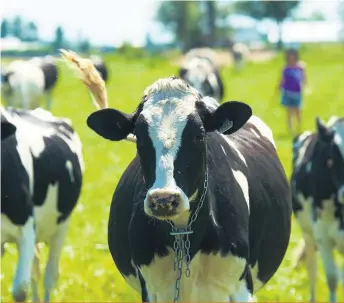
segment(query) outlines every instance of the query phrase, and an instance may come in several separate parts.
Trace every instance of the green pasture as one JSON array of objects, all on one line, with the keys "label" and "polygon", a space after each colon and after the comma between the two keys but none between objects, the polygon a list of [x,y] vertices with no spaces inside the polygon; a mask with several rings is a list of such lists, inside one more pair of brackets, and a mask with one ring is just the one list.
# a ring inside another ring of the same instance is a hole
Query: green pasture
[{"label": "green pasture", "polygon": [[[112,194],[122,173],[135,154],[135,145],[129,142],[114,143],[103,139],[86,127],[86,118],[94,109],[87,90],[65,66],[61,65],[61,77],[54,93],[54,102],[53,111],[54,115],[70,117],[83,143],[85,164],[86,168],[81,198],[73,215],[60,263],[60,276],[52,297],[54,302],[121,302],[137,301],[141,298],[128,286],[117,270],[108,251],[107,238],[107,225]],[[250,63],[238,74],[230,67],[222,68],[221,73],[225,81],[225,100],[242,100],[251,105],[255,114],[261,117],[273,130],[279,154],[289,178],[291,170],[291,139],[287,134],[284,109],[279,105],[279,97],[274,95],[276,86],[283,63],[282,54],[269,61],[261,63]],[[331,115],[344,115],[344,48],[340,46],[314,46],[305,47],[301,53],[301,59],[307,62],[307,71],[312,91],[311,95],[305,97],[303,113],[303,129],[314,129],[315,116],[318,115],[327,120]],[[110,68],[110,81],[108,85],[109,105],[128,112],[133,111],[142,96],[144,88],[160,77],[166,77],[177,73],[177,66],[172,64],[172,58],[125,59],[115,55],[106,58]],[[301,266],[298,270],[291,269],[292,255],[300,237],[300,230],[294,220],[288,252],[280,268],[273,278],[257,295],[259,301],[281,301],[296,302],[307,301],[309,296],[308,283],[305,267]],[[7,245],[1,266],[1,302],[12,301],[11,292],[12,282],[16,266],[17,254],[15,245]],[[319,257],[318,262],[319,272],[317,282],[317,298],[320,303],[329,300],[325,277]],[[42,282],[47,254],[46,247],[41,258]],[[338,293],[338,301],[344,301],[344,290],[340,287]],[[337,255],[340,267],[343,260]]]}]

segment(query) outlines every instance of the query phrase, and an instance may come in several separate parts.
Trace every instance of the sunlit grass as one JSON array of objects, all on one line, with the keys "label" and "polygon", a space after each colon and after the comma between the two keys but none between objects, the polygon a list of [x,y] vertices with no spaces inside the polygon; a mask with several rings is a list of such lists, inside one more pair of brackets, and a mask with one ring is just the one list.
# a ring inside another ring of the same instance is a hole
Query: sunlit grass
[{"label": "sunlit grass", "polygon": [[[119,178],[135,153],[135,146],[129,142],[114,143],[103,140],[87,128],[85,121],[88,115],[94,110],[88,92],[62,65],[62,74],[54,94],[54,114],[71,118],[83,142],[86,167],[82,193],[77,209],[73,214],[60,265],[60,277],[52,298],[55,302],[88,301],[93,302],[116,301],[140,301],[140,296],[130,289],[115,267],[107,247],[107,223],[112,195]],[[229,66],[220,72],[225,80],[226,100],[243,100],[253,107],[254,113],[264,119],[274,132],[279,154],[289,177],[291,166],[291,141],[286,135],[285,114],[277,97],[273,97],[282,63],[282,57],[279,56],[271,61],[258,64],[249,64],[241,73],[235,73]],[[319,48],[307,48],[302,55],[302,59],[308,63],[307,68],[313,94],[305,99],[303,129],[314,129],[314,116],[319,115],[326,120],[333,114],[344,114],[344,86],[338,82],[344,78],[344,48],[331,46]],[[152,60],[129,60],[110,56],[106,59],[110,68],[110,82],[108,86],[110,106],[129,112],[135,109],[142,96],[144,88],[160,77],[166,77],[177,73],[176,67],[164,60],[160,60],[156,63]],[[304,266],[297,271],[291,270],[291,257],[301,233],[298,227],[293,220],[293,229],[289,249],[281,267],[267,286],[256,295],[260,301],[307,301],[309,296],[307,276]],[[17,253],[14,245],[7,245],[7,249],[1,265],[1,301],[11,301],[11,287],[16,265]],[[317,293],[318,301],[327,301],[328,293],[320,259]],[[47,255],[44,249],[41,267],[43,281],[44,268]],[[338,301],[344,301],[343,291],[340,287]]]}]

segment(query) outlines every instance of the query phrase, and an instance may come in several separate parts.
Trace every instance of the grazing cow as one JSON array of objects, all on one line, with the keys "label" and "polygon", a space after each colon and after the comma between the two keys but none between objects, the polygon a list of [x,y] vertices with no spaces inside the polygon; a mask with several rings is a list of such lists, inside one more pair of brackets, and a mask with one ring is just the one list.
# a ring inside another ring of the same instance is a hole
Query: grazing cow
[{"label": "grazing cow", "polygon": [[[285,254],[289,242],[291,222],[291,199],[288,181],[277,155],[271,130],[258,118],[251,115],[251,108],[242,102],[227,102],[209,111],[198,91],[181,79],[173,77],[159,80],[146,89],[142,101],[131,115],[105,107],[91,114],[87,120],[88,127],[107,140],[120,141],[132,133],[136,134],[138,152],[121,177],[112,199],[108,229],[108,241],[111,254],[117,267],[129,284],[142,294],[142,301],[168,302],[179,299],[186,302],[211,301],[215,302],[246,301],[270,279],[278,268]],[[104,92],[105,88],[100,82],[90,84],[95,94],[97,84],[99,91]],[[185,277],[182,272],[182,266],[186,266]],[[225,128],[228,135],[219,133]]]},{"label": "grazing cow", "polygon": [[40,107],[43,95],[46,95],[47,101],[47,109],[51,111],[51,92],[56,82],[57,76],[57,69],[56,65],[53,61],[46,59],[37,59],[27,61],[21,60],[15,60],[9,64],[5,71],[2,70],[1,85],[1,89],[2,95],[6,102],[6,105],[14,107],[22,108],[26,110]]},{"label": "grazing cow", "polygon": [[[329,300],[336,303],[336,291],[338,278],[337,269],[332,251],[336,249],[344,256],[344,138],[344,118],[332,117],[327,126],[317,117],[316,122],[317,132],[306,131],[293,139],[293,171],[291,179],[293,206],[294,213],[303,233],[303,239],[301,243],[301,252],[298,257],[305,261],[310,281],[310,300],[315,302],[317,272],[316,251],[319,250],[323,262],[330,294]],[[344,267],[342,271],[344,279]]]},{"label": "grazing cow", "polygon": [[224,96],[224,86],[220,75],[218,71],[214,65],[208,60],[204,58],[195,57],[187,61],[181,68],[179,72],[179,77],[183,79],[200,92],[204,96],[209,96],[215,98],[220,103]]},{"label": "grazing cow", "polygon": [[100,74],[105,83],[109,82],[108,81],[108,70],[106,66],[104,61],[98,56],[92,55],[90,58],[93,63],[93,64],[97,70]]},{"label": "grazing cow", "polygon": [[34,303],[39,301],[38,287],[39,277],[39,260],[35,252],[35,243],[43,242],[47,243],[50,249],[44,279],[44,301],[48,302],[58,275],[58,268],[60,255],[66,235],[71,214],[78,200],[82,184],[83,165],[82,148],[79,138],[68,119],[56,118],[49,112],[40,108],[28,111],[9,107],[1,107],[1,250],[3,255],[5,242],[13,242],[17,244],[19,258],[15,275],[12,292],[14,300],[18,302],[26,300],[31,279]]}]

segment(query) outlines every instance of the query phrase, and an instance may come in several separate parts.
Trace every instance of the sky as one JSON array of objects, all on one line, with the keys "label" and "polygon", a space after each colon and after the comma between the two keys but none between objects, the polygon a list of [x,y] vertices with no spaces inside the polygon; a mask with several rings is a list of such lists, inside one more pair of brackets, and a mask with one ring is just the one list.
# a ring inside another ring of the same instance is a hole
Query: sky
[{"label": "sky", "polygon": [[[119,45],[126,41],[130,42],[135,45],[142,45],[145,41],[147,31],[151,32],[161,40],[168,39],[169,35],[165,34],[157,25],[153,24],[156,8],[160,1],[148,0],[97,0],[93,1],[77,0],[8,0],[2,2],[1,17],[12,17],[16,15],[20,15],[25,19],[35,21],[39,28],[39,34],[42,39],[51,39],[57,26],[62,24],[68,38],[74,39],[80,34],[88,38],[95,44],[102,44]],[[310,15],[312,11],[319,10],[323,12],[328,19],[332,21],[338,19],[337,8],[340,0],[333,1],[329,0],[317,1],[303,0],[300,6],[299,14],[305,16]],[[244,20],[238,18],[236,23],[245,24]]]}]

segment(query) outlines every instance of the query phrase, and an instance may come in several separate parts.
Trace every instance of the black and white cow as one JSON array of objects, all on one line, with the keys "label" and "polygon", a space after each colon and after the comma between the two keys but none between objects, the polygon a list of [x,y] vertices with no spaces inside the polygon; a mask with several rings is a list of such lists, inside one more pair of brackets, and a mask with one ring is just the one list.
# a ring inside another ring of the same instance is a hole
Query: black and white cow
[{"label": "black and white cow", "polygon": [[108,77],[109,77],[108,73],[108,69],[105,63],[99,56],[93,55],[90,58],[92,61],[94,65],[94,66],[100,74],[105,83],[109,82],[108,81]]},{"label": "black and white cow", "polygon": [[[316,251],[320,250],[330,292],[329,300],[335,303],[338,277],[337,268],[333,254],[335,248],[344,256],[344,118],[332,117],[326,126],[318,117],[316,121],[317,132],[306,131],[293,139],[293,170],[291,181],[294,213],[303,233],[303,239],[301,243],[301,253],[298,257],[305,262],[310,281],[310,300],[315,301],[317,270]],[[344,279],[344,266],[342,272]]]},{"label": "black and white cow", "polygon": [[[170,302],[177,299],[186,302],[207,302],[250,301],[253,294],[269,281],[281,264],[289,242],[291,223],[291,198],[289,184],[277,154],[271,130],[258,118],[252,115],[250,106],[240,102],[228,102],[209,110],[198,91],[181,79],[173,77],[158,80],[146,89],[142,101],[132,114],[127,114],[115,109],[105,108],[92,113],[87,120],[88,127],[107,140],[119,141],[134,133],[137,139],[137,154],[122,175],[113,196],[108,227],[108,243],[115,264],[128,283],[142,295],[142,301]],[[188,268],[186,273],[178,271],[181,280],[176,279],[175,265]],[[175,253],[181,246],[180,253],[186,257],[175,263]],[[172,236],[170,231],[182,232],[184,236]],[[220,133],[223,129],[227,129],[226,135]]]},{"label": "black and white cow", "polygon": [[203,96],[209,96],[215,98],[219,102],[221,102],[224,96],[224,85],[218,70],[212,62],[208,58],[198,57],[193,57],[184,64],[179,71],[179,77],[185,80],[192,86],[198,90]]},{"label": "black and white cow", "polygon": [[52,90],[56,83],[58,75],[58,70],[55,62],[49,57],[44,58],[34,58],[30,60],[15,60],[8,65],[5,69],[1,71],[2,75],[1,80],[1,92],[7,106],[20,108],[28,110],[29,109],[34,109],[41,106],[42,98],[45,97],[47,101],[47,109],[51,111],[52,103],[52,96],[51,98]]},{"label": "black and white cow", "polygon": [[26,300],[31,279],[34,303],[39,301],[38,287],[39,269],[39,259],[35,251],[35,243],[44,242],[50,247],[44,280],[44,302],[49,301],[52,290],[58,275],[58,270],[60,255],[66,235],[71,214],[76,205],[81,191],[83,168],[82,146],[78,136],[68,119],[56,118],[49,112],[40,108],[28,111],[19,109],[1,107],[1,250],[3,256],[5,243],[12,242],[17,244],[19,256],[12,292],[14,300],[20,302]]}]

